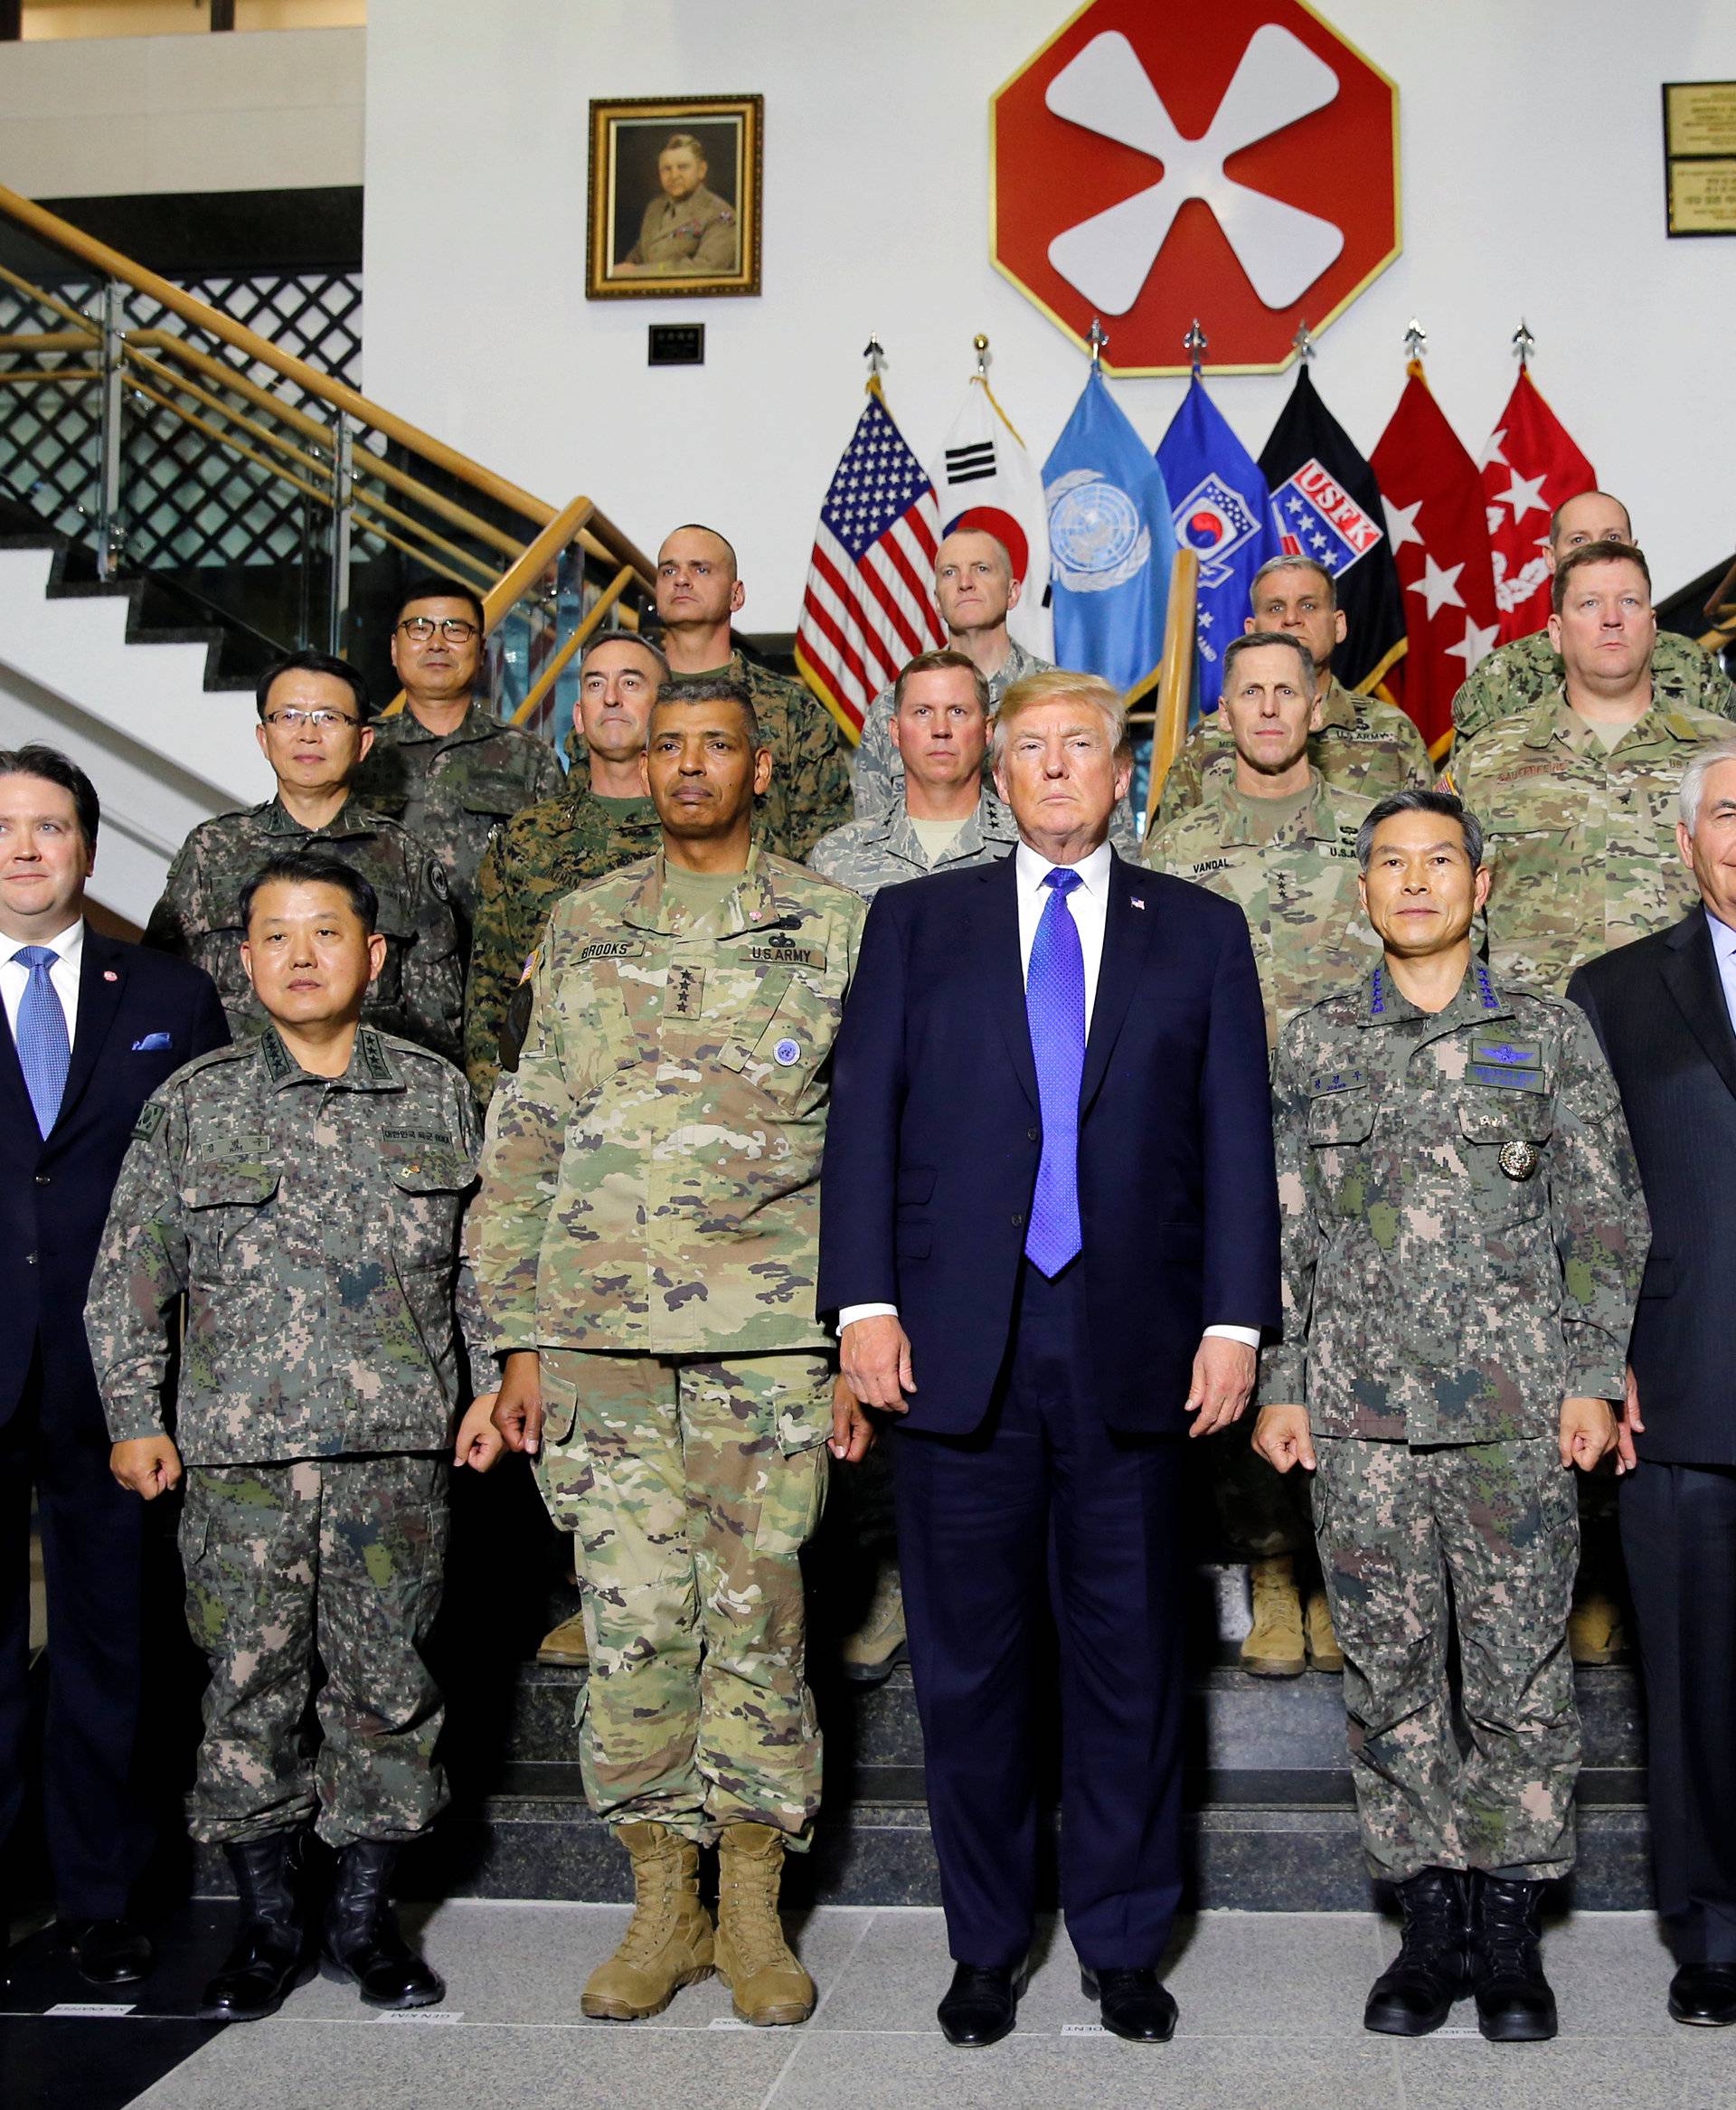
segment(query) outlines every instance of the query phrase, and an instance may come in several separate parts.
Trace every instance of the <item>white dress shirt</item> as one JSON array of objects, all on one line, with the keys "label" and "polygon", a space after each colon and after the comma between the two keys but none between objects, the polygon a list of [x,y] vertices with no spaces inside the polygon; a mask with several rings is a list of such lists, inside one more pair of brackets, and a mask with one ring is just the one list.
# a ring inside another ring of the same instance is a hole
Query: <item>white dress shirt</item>
[{"label": "white dress shirt", "polygon": [[15,940],[0,938],[0,998],[15,1047],[18,1035],[18,1014],[31,970],[17,960],[16,954],[33,944],[44,944],[58,955],[48,972],[65,1015],[69,1049],[75,1044],[79,990],[85,924],[80,918],[51,940]]},{"label": "white dress shirt", "polygon": [[[1111,846],[1106,841],[1072,867],[1081,884],[1062,896],[1079,931],[1083,965],[1086,1033],[1089,1037],[1100,969],[1114,859]],[[1028,980],[1029,965],[1038,924],[1052,894],[1045,881],[1055,865],[1021,839],[1014,852],[1014,863],[1022,977]],[[875,1316],[897,1316],[895,1304],[872,1303],[844,1307],[839,1315],[839,1330],[856,1320]],[[1214,1324],[1204,1329],[1206,1335],[1231,1339],[1257,1349],[1260,1337],[1258,1329]]]},{"label": "white dress shirt", "polygon": [[1715,958],[1732,1030],[1736,1032],[1736,929],[1726,923],[1707,909],[1705,913],[1712,941]]}]

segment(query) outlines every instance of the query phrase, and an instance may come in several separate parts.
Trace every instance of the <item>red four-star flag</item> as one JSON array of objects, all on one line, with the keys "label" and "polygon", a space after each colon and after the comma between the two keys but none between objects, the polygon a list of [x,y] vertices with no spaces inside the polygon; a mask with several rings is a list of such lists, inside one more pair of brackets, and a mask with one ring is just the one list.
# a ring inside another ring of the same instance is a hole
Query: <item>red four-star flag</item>
[{"label": "red four-star flag", "polygon": [[910,658],[943,644],[945,635],[932,597],[933,566],[940,535],[937,497],[928,476],[890,418],[877,378],[869,383],[870,398],[828,488],[818,524],[795,647],[797,667],[854,743],[859,741],[866,711]]},{"label": "red four-star flag", "polygon": [[1412,360],[1399,403],[1370,459],[1381,490],[1390,540],[1403,591],[1409,649],[1386,676],[1384,685],[1416,723],[1432,751],[1451,731],[1451,701],[1458,686],[1497,641],[1495,592],[1484,491],[1477,465],[1450,427],[1428,386],[1421,364]]},{"label": "red four-star flag", "polygon": [[1502,419],[1486,446],[1481,464],[1493,559],[1501,642],[1508,642],[1542,629],[1550,613],[1550,572],[1545,554],[1551,514],[1564,500],[1596,487],[1596,473],[1533,383],[1523,359],[1519,376]]}]

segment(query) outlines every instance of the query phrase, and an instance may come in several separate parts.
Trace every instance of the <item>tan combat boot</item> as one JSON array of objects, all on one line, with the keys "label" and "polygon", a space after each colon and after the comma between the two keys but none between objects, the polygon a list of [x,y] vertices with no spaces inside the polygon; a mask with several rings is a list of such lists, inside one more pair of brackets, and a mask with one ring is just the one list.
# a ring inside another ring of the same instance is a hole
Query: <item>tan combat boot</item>
[{"label": "tan combat boot", "polygon": [[788,1946],[777,1908],[785,1838],[777,1829],[752,1822],[735,1822],[723,1829],[719,1841],[719,1903],[716,1949],[717,1973],[732,1992],[734,2011],[741,2019],[758,2027],[803,2023],[813,2011],[816,1997],[815,1983]]},{"label": "tan combat boot", "polygon": [[588,1668],[590,1659],[582,1611],[571,1616],[549,1632],[539,1645],[535,1660],[540,1663],[576,1669]]},{"label": "tan combat boot", "polygon": [[1620,1661],[1627,1652],[1624,1616],[1616,1601],[1604,1591],[1593,1587],[1573,1603],[1567,1627],[1571,1661],[1584,1666],[1607,1666]]},{"label": "tan combat boot", "polygon": [[1240,1661],[1244,1672],[1263,1677],[1296,1677],[1305,1671],[1307,1661],[1302,1608],[1292,1556],[1279,1556],[1250,1562],[1252,1626],[1241,1644]]},{"label": "tan combat boot", "polygon": [[900,1570],[895,1557],[880,1561],[873,1594],[857,1630],[844,1638],[838,1653],[844,1677],[858,1686],[873,1687],[884,1683],[905,1651],[906,1630]]},{"label": "tan combat boot", "polygon": [[626,1935],[613,1955],[592,1973],[581,1998],[582,2012],[592,2019],[638,2020],[663,2011],[677,1990],[713,1974],[713,1939],[711,1922],[698,1897],[698,1849],[694,1843],[654,1822],[635,1822],[618,1826],[618,1836],[632,1858],[636,1888],[636,1908]]},{"label": "tan combat boot", "polygon": [[1310,1668],[1316,1672],[1340,1674],[1344,1667],[1344,1657],[1335,1637],[1329,1601],[1323,1589],[1311,1594],[1307,1602],[1305,1617],[1307,1649]]}]

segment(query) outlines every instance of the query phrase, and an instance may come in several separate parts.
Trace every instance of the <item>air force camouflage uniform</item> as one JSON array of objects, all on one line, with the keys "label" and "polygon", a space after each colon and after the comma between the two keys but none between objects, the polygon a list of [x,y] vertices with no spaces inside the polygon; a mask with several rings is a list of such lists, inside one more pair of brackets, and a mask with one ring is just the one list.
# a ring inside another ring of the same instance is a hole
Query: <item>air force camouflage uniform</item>
[{"label": "air force camouflage uniform", "polygon": [[831,1344],[815,1310],[819,1182],[833,1042],[866,913],[857,897],[758,848],[719,908],[695,911],[667,890],[662,856],[631,865],[567,896],[554,912],[535,970],[533,1012],[518,1071],[503,1076],[489,1112],[482,1188],[467,1233],[495,1351],[540,1350],[545,1421],[537,1476],[555,1522],[576,1534],[591,1670],[580,1743],[588,1798],[611,1824],[653,1821],[699,1842],[740,1821],[772,1826],[799,1845],[819,1804],[819,1737],[806,1682],[800,1548],[819,1519],[830,1427]]},{"label": "air force camouflage uniform", "polygon": [[1009,809],[991,792],[986,790],[976,809],[938,857],[931,863],[909,816],[901,789],[894,808],[879,817],[848,822],[822,837],[807,859],[811,870],[871,901],[881,887],[939,871],[995,862],[1013,852],[1018,841],[1017,827]]},{"label": "air force camouflage uniform", "polygon": [[326,826],[307,830],[275,798],[251,809],[219,816],[194,827],[171,865],[164,894],[152,912],[143,942],[202,967],[215,983],[236,1038],[258,1033],[267,1021],[241,963],[241,894],[247,882],[270,857],[325,850],[361,873],[379,896],[378,931],[387,941],[386,962],[363,999],[363,1021],[455,1059],[459,1050],[464,973],[446,874],[423,844],[398,823],[350,799]]},{"label": "air force camouflage uniform", "polygon": [[[901,799],[905,771],[903,762],[892,738],[895,684],[883,689],[870,705],[850,768],[855,816],[860,819],[875,818],[891,812]],[[1009,686],[1031,675],[1053,670],[1053,663],[1040,658],[1009,637],[1009,656],[994,674],[986,677],[991,716],[997,710]]]},{"label": "air force camouflage uniform", "polygon": [[[1451,706],[1456,740],[1462,744],[1502,719],[1530,713],[1541,700],[1556,693],[1564,679],[1564,665],[1544,629],[1503,646],[1485,658],[1457,690]],[[1736,720],[1736,692],[1720,659],[1686,636],[1659,629],[1654,647],[1652,667],[1655,700],[1668,706],[1683,705]]]},{"label": "air force camouflage uniform", "polygon": [[[468,1093],[451,1065],[410,1043],[362,1027],[347,1073],[330,1080],[303,1071],[272,1028],[185,1066],[144,1107],[116,1189],[85,1316],[113,1442],[163,1433],[173,1314],[186,1295],[173,1433],[187,1472],[180,1535],[192,1632],[212,1668],[189,1820],[194,1839],[229,1843],[316,1824],[328,1843],[405,1840],[427,1828],[446,1799],[433,1755],[443,1710],[422,1652],[439,1600],[446,1539],[446,1453],[459,1394],[455,1297],[473,1337],[480,1316],[458,1261],[459,1222],[480,1143]],[[310,1763],[299,1735],[318,1657],[327,1675],[316,1699],[324,1742]]]},{"label": "air force camouflage uniform", "polygon": [[[1641,1187],[1615,1084],[1583,1016],[1561,998],[1503,989],[1475,962],[1450,1004],[1434,1015],[1413,1007],[1382,966],[1365,983],[1298,1015],[1281,1036],[1274,1095],[1283,1244],[1284,1339],[1261,1354],[1260,1401],[1306,1405],[1318,1457],[1313,1514],[1344,1670],[1350,1752],[1366,1855],[1376,1876],[1400,1882],[1430,1866],[1477,1868],[1538,1880],[1564,1874],[1573,1862],[1572,1799],[1580,1745],[1565,1632],[1579,1540],[1573,1478],[1559,1462],[1559,1408],[1565,1396],[1621,1397],[1627,1342],[1650,1235]],[[1450,1583],[1473,1747],[1461,1758],[1454,1736],[1447,1675]]]}]

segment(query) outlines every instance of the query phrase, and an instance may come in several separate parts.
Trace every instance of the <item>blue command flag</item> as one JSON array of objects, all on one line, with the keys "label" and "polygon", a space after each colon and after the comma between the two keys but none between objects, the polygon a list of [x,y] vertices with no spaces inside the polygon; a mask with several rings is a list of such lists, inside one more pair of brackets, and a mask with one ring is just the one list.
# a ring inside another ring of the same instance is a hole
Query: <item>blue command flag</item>
[{"label": "blue command flag", "polygon": [[1155,683],[1162,653],[1169,576],[1175,545],[1165,477],[1126,415],[1113,403],[1099,371],[1094,369],[1043,469],[1051,549],[1055,658],[1061,667],[1100,675],[1136,699]]},{"label": "blue command flag", "polygon": [[1251,582],[1261,563],[1280,554],[1280,543],[1270,515],[1268,487],[1260,470],[1210,398],[1197,372],[1157,450],[1157,461],[1174,502],[1173,525],[1177,545],[1194,548],[1200,559],[1196,636],[1197,693],[1204,709],[1215,709],[1220,691],[1222,650],[1241,631],[1250,610]]}]

